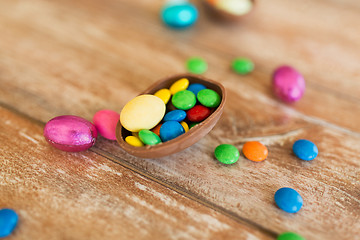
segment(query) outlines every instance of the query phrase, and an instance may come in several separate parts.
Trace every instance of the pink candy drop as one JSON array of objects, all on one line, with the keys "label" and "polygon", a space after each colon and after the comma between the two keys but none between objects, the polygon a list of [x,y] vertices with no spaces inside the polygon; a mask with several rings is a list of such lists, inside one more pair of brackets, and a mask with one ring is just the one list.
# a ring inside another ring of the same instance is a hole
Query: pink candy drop
[{"label": "pink candy drop", "polygon": [[77,152],[85,150],[93,146],[95,143],[97,136],[97,131],[94,125],[90,122],[80,117],[69,115],[65,115],[56,117],[47,122],[44,129],[44,136],[49,143],[56,148],[64,151],[73,152]]},{"label": "pink candy drop", "polygon": [[302,75],[295,69],[289,66],[279,66],[275,71],[273,75],[273,89],[277,97],[284,101],[289,103],[294,102],[300,100],[303,95],[305,91],[305,81]]},{"label": "pink candy drop", "polygon": [[114,111],[110,110],[100,110],[95,114],[93,118],[93,122],[96,128],[101,135],[106,138],[112,140],[116,140],[116,130],[117,122],[118,124],[120,118],[120,114]]}]

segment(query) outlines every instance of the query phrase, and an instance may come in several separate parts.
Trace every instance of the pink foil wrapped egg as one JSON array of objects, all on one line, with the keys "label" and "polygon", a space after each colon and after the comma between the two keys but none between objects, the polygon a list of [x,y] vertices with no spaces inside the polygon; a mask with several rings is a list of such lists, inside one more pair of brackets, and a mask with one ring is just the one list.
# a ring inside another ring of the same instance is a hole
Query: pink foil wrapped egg
[{"label": "pink foil wrapped egg", "polygon": [[90,122],[80,117],[69,115],[65,115],[56,117],[47,122],[44,129],[44,136],[49,143],[56,148],[64,151],[73,152],[77,152],[85,150],[93,146],[95,143],[97,136],[97,131],[94,125]]},{"label": "pink foil wrapped egg", "polygon": [[279,66],[275,71],[273,75],[273,89],[277,97],[281,99],[282,101],[290,103],[300,100],[303,95],[305,91],[305,81],[302,75],[295,69],[289,66]]},{"label": "pink foil wrapped egg", "polygon": [[120,114],[114,111],[110,110],[100,110],[95,114],[93,118],[93,122],[100,135],[101,135],[105,138],[112,140],[116,140],[116,130],[117,122],[118,124],[120,118]]}]

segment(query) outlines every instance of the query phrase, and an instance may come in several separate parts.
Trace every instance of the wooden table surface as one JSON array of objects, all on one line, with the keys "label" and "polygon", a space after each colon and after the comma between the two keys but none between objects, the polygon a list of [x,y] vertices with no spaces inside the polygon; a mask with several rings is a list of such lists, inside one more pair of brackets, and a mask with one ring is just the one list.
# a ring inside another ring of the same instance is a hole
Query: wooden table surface
[{"label": "wooden table surface", "polygon": [[[239,24],[225,24],[210,18],[199,1],[200,19],[193,28],[183,31],[174,31],[163,26],[159,19],[159,11],[164,1],[140,0],[135,1],[115,0],[2,0],[0,4],[0,157],[0,207],[11,207],[19,213],[19,224],[10,239],[275,239],[278,234],[285,231],[295,231],[309,239],[360,239],[360,30],[360,2],[356,0],[258,0],[254,13]],[[169,75],[185,72],[184,63],[190,56],[200,56],[207,60],[209,68],[204,76],[221,82],[227,88],[229,99],[222,118],[210,134],[191,147],[179,153],[160,159],[140,159],[129,155],[120,148],[117,143],[100,137],[92,149],[79,153],[66,153],[51,147],[42,136],[43,125],[54,116],[72,114],[91,120],[94,112],[106,108],[120,112],[124,104],[155,81]],[[290,64],[302,72],[306,79],[306,93],[299,103],[287,105],[277,100],[271,90],[271,73],[280,64]],[[240,149],[247,140],[260,140],[270,149],[268,159],[260,163],[254,163],[241,156],[236,165],[224,166],[213,158],[214,147],[222,143],[231,143]],[[304,199],[304,207],[296,214],[285,213],[274,205],[273,195],[277,189],[285,186],[297,189]],[[312,162],[301,161],[294,156],[291,149],[293,142],[302,137],[317,143],[320,155]],[[243,55],[254,60],[257,69],[247,77],[233,74],[229,66],[232,58]]]}]

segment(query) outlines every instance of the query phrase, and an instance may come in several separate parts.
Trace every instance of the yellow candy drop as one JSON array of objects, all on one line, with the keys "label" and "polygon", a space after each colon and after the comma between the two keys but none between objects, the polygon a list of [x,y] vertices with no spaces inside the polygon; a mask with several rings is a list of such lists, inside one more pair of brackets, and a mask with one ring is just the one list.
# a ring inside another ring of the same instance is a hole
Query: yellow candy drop
[{"label": "yellow candy drop", "polygon": [[153,95],[146,94],[142,95],[136,97],[127,103],[122,110],[120,114],[120,121],[123,127],[128,130],[132,132],[137,132],[143,129],[151,129],[157,125],[161,121],[164,116],[166,110],[166,106],[164,102],[159,98]]},{"label": "yellow candy drop", "polygon": [[187,132],[189,131],[189,127],[187,123],[183,121],[180,123],[182,125],[186,133]]},{"label": "yellow candy drop", "polygon": [[136,147],[140,147],[144,146],[144,145],[139,138],[138,138],[134,136],[127,136],[125,139],[125,140],[128,144]]},{"label": "yellow candy drop", "polygon": [[175,82],[171,85],[170,90],[171,94],[174,94],[180,91],[185,90],[186,90],[189,85],[189,80],[185,78],[183,78]]},{"label": "yellow candy drop", "polygon": [[156,96],[163,100],[166,105],[170,99],[171,95],[171,93],[169,89],[164,89],[166,88],[162,89],[161,89],[157,91],[154,95],[155,96]]}]

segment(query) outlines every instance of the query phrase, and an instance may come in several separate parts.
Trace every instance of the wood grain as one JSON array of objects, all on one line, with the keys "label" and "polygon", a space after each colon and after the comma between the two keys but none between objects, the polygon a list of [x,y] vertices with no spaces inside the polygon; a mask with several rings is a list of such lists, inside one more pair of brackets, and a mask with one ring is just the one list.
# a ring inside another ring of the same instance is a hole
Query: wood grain
[{"label": "wood grain", "polygon": [[[45,64],[43,58],[47,59],[52,74],[64,74],[71,65],[75,66],[77,60],[71,58],[71,52],[86,51],[86,56],[80,64],[92,69],[90,76],[82,72],[74,71],[82,76],[68,76],[76,78],[93,78],[97,81],[105,77],[107,79],[116,72],[125,72],[126,79],[122,79],[122,83],[133,82],[133,73],[129,73],[129,69],[137,69],[135,74],[143,73],[136,77],[139,86],[153,77],[157,79],[175,72],[183,71],[182,65],[185,59],[192,55],[203,55],[211,64],[208,75],[218,79],[233,79],[238,81],[239,77],[229,73],[228,66],[231,59],[238,55],[245,55],[253,58],[258,66],[259,79],[250,82],[271,98],[271,92],[265,87],[269,84],[270,74],[277,65],[285,63],[294,65],[305,74],[308,85],[305,99],[293,107],[306,115],[322,118],[333,123],[355,130],[359,130],[358,124],[351,121],[360,115],[358,84],[354,79],[359,77],[353,69],[357,69],[359,60],[355,54],[359,37],[351,31],[360,21],[352,8],[341,7],[342,12],[335,14],[333,9],[339,9],[339,4],[325,1],[293,3],[304,9],[321,9],[323,16],[336,17],[319,21],[314,11],[298,11],[295,17],[289,18],[294,11],[287,11],[292,8],[280,0],[274,3],[260,2],[255,15],[244,24],[224,26],[207,20],[205,16],[200,20],[197,28],[184,33],[171,31],[159,24],[158,13],[162,1],[139,1],[135,4],[124,2],[105,1],[100,5],[96,0],[83,2],[63,1],[58,5],[42,2],[36,7],[36,2],[7,5],[3,8],[5,16],[10,15],[12,28],[5,28],[4,35],[15,30],[16,22],[20,21],[21,36],[12,36],[9,43],[16,46],[16,51],[32,50],[38,46],[48,46],[47,52],[59,51],[55,47],[62,43],[67,45],[63,57],[59,56],[37,55],[37,60]],[[87,59],[95,57],[102,63],[111,61],[112,69],[101,64],[89,63]],[[230,33],[232,37],[227,39],[225,44],[216,44]],[[12,40],[16,37],[21,39],[19,46]],[[145,66],[153,70],[150,74],[144,70]],[[335,38],[332,29],[338,25]],[[25,38],[29,35],[34,36],[27,42]],[[144,44],[144,39],[152,39],[149,43]],[[41,42],[38,34],[45,35]],[[50,44],[53,37],[57,44]],[[346,59],[346,64],[341,65],[342,59]],[[126,70],[121,71],[120,65],[124,66]],[[37,25],[39,33],[34,35]],[[333,39],[330,43],[326,44],[327,39]],[[311,104],[314,102],[322,102],[322,104]],[[140,51],[144,54],[132,54]],[[35,14],[38,18],[30,18]],[[343,29],[339,26],[349,26]],[[119,75],[113,76],[119,79]],[[7,47],[11,51],[15,50]]]},{"label": "wood grain", "polygon": [[2,140],[0,174],[0,207],[10,207],[16,210],[20,217],[20,222],[14,233],[9,239],[151,239],[227,239],[231,238],[252,239],[270,239],[272,238],[248,226],[242,225],[196,202],[190,200],[119,165],[91,152],[79,153],[68,153],[59,151],[48,145],[42,135],[42,127],[34,124],[0,107],[0,113],[3,120],[0,124],[0,136]]},{"label": "wood grain", "polygon": [[[360,34],[354,30],[360,22],[357,11],[360,7],[356,1],[296,1],[288,2],[281,0],[259,1],[253,17],[239,25],[222,25],[208,19],[202,14],[196,27],[182,33],[169,30],[160,24],[158,14],[162,1],[58,1],[51,2],[35,0],[29,2],[19,1],[1,2],[0,15],[2,38],[0,42],[0,101],[44,123],[55,115],[74,114],[90,119],[97,110],[107,108],[119,111],[125,103],[152,83],[167,75],[184,71],[183,64],[187,57],[198,55],[204,57],[209,63],[209,70],[205,76],[221,81],[229,91],[229,99],[222,120],[210,134],[191,148],[167,158],[151,160],[134,158],[120,149],[116,143],[100,139],[93,151],[152,178],[237,220],[247,222],[278,233],[290,230],[299,232],[309,239],[359,239],[360,223],[359,141],[360,91],[357,71],[360,60],[358,55]],[[306,76],[307,88],[304,98],[295,105],[283,105],[275,99],[270,90],[270,76],[275,66],[284,63],[295,65]],[[268,146],[270,151],[268,160],[262,163],[252,163],[243,158],[234,166],[222,166],[212,158],[213,149],[220,143],[233,143],[240,149],[246,140],[258,139]],[[296,215],[282,213],[273,203],[273,193],[282,186],[293,187],[299,191],[305,200],[304,208]],[[297,138],[306,138],[315,142],[320,150],[319,158],[312,162],[302,162],[291,154],[291,145]],[[239,77],[229,71],[229,62],[237,55],[249,56],[255,60],[257,68],[249,77]]]},{"label": "wood grain", "polygon": [[[359,46],[356,41],[359,37],[346,29],[355,29],[360,20],[351,8],[342,7],[338,14],[328,13],[332,9],[339,9],[339,4],[324,1],[293,3],[310,10],[313,3],[315,9],[322,9],[324,16],[335,16],[334,20],[320,21],[321,25],[308,22],[319,23],[316,14],[301,16],[307,11],[298,11],[297,16],[291,19],[287,14],[291,8],[281,1],[270,3],[260,1],[255,15],[242,25],[220,25],[208,20],[205,16],[201,18],[197,27],[187,32],[170,31],[159,24],[158,13],[162,1],[139,1],[135,4],[124,2],[105,1],[100,5],[97,0],[83,2],[62,1],[57,4],[40,1],[4,4],[3,22],[5,27],[2,31],[4,36],[2,48],[4,55],[13,58],[3,62],[4,72],[12,80],[10,69],[15,70],[13,64],[9,67],[11,60],[22,59],[22,65],[27,57],[32,70],[37,72],[37,78],[46,73],[50,75],[47,83],[57,88],[54,78],[67,82],[73,79],[87,79],[76,83],[77,91],[67,88],[67,94],[94,93],[93,100],[105,107],[121,108],[123,100],[117,96],[135,94],[157,79],[176,72],[183,71],[183,63],[188,56],[200,55],[206,58],[210,64],[208,76],[217,79],[224,79],[235,82],[244,81],[248,87],[252,86],[261,93],[273,99],[269,88],[271,71],[278,65],[285,63],[294,65],[305,74],[308,86],[305,99],[292,107],[301,113],[312,116],[358,131],[360,126],[352,120],[360,117],[359,90],[358,81],[352,80],[359,77],[353,69],[357,69],[359,60],[354,54]],[[258,74],[245,80],[228,71],[230,59],[238,55],[245,55],[254,59],[257,65]],[[84,96],[70,110],[91,116],[84,105],[89,105]],[[116,95],[108,86],[96,87],[102,79],[118,91]],[[308,45],[302,44],[306,28],[312,30],[307,36]],[[26,94],[38,94],[32,79],[33,89],[26,90]],[[5,92],[18,93],[10,83]],[[233,37],[226,39],[226,44],[216,44],[229,34]],[[338,25],[335,38],[331,30]],[[314,63],[309,56],[320,58]],[[58,104],[65,102],[60,94]],[[325,44],[326,39],[335,39],[329,44]],[[47,67],[35,70],[34,65]],[[107,95],[108,102],[99,96]],[[49,56],[48,52],[56,52],[56,55]],[[127,85],[132,91],[124,91]],[[79,69],[91,69],[91,71],[83,71]],[[333,54],[334,47],[339,50]],[[342,24],[349,28],[340,28]],[[319,101],[323,104],[311,104]],[[84,56],[79,59],[74,56]],[[346,61],[343,67],[341,61]],[[276,14],[281,11],[285,14]],[[32,14],[38,17],[31,18]]]}]

